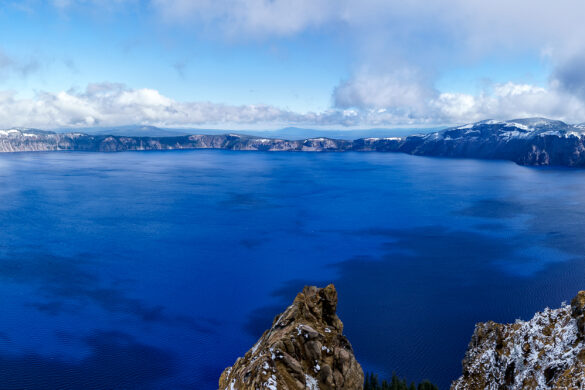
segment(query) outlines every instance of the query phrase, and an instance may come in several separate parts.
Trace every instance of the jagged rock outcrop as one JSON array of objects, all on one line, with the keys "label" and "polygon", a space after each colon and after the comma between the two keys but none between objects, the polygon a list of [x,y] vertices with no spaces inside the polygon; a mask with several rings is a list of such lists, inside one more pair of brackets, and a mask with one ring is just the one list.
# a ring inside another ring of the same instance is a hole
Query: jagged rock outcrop
[{"label": "jagged rock outcrop", "polygon": [[477,324],[463,362],[463,375],[453,383],[451,390],[478,389],[579,389],[585,388],[585,291],[581,291],[572,301],[570,305],[563,304],[561,308],[552,310],[548,308],[538,313],[529,321],[518,321],[513,324],[501,324],[490,322]]},{"label": "jagged rock outcrop", "polygon": [[219,380],[219,390],[254,390],[259,389],[282,390],[329,390],[338,389],[350,390],[363,389],[364,377],[362,369],[356,360],[350,343],[342,333],[344,326],[336,314],[337,293],[333,284],[324,288],[306,287],[297,296],[292,305],[274,319],[272,326],[247,353],[224,371]]}]

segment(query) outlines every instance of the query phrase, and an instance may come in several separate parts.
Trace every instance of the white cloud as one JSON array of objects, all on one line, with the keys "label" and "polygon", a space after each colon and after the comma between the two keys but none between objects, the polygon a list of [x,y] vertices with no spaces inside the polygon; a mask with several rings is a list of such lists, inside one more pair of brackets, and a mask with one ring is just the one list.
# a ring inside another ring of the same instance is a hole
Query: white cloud
[{"label": "white cloud", "polygon": [[578,98],[559,89],[552,85],[548,88],[522,84],[507,83],[494,86],[492,91],[483,93],[478,96],[458,93],[442,93],[428,104],[436,110],[435,116],[451,123],[462,123],[476,121],[490,118],[503,120],[507,119],[529,117],[546,117],[558,119],[571,123],[577,123],[585,121],[585,103]]},{"label": "white cloud", "polygon": [[126,124],[149,124],[165,126],[194,126],[206,124],[223,125],[267,123],[278,123],[282,121],[303,121],[306,117],[266,105],[233,106],[206,102],[179,102],[167,97],[152,89],[130,89],[121,84],[101,83],[89,85],[84,91],[64,91],[56,93],[41,92],[31,99],[19,99],[15,92],[0,92],[0,127],[20,126],[45,128],[91,126],[114,126]]},{"label": "white cloud", "polygon": [[306,28],[318,26],[331,21],[333,16],[338,12],[339,4],[328,0],[298,0],[294,1],[280,0],[201,0],[197,1],[187,0],[152,0],[151,3],[164,20],[171,23],[186,23],[190,25],[203,23],[221,29],[226,36],[235,37],[241,34],[250,35],[289,35],[301,32]]},{"label": "white cloud", "polygon": [[548,117],[574,123],[585,122],[585,103],[583,96],[574,93],[554,78],[546,88],[529,84],[505,83],[488,85],[479,95],[450,92],[439,92],[429,87],[430,83],[422,78],[413,77],[407,72],[392,72],[388,74],[375,74],[359,73],[348,81],[342,82],[333,92],[333,100],[339,109],[355,108],[361,113],[353,122],[373,126],[428,124],[445,124],[466,123],[491,118],[501,120],[526,117]]},{"label": "white cloud", "polygon": [[559,63],[557,65],[551,77],[551,84],[559,89],[582,99],[585,99],[585,50],[565,59]]},{"label": "white cloud", "polygon": [[[584,122],[585,106],[581,100],[560,90],[546,89],[529,85],[509,84],[496,85],[489,91],[477,96],[453,93],[445,93],[428,96],[418,111],[408,109],[363,107],[331,109],[318,113],[298,113],[267,105],[247,105],[237,106],[206,102],[178,102],[152,89],[132,89],[120,84],[100,83],[90,85],[83,91],[40,92],[33,98],[19,98],[15,92],[0,91],[0,129],[14,126],[48,128],[98,126],[114,126],[130,124],[143,124],[173,127],[214,127],[227,129],[234,128],[271,128],[291,125],[337,127],[364,127],[418,125],[435,125],[439,123],[465,123],[487,118],[506,119],[517,117],[542,116],[562,119],[571,122]],[[392,97],[389,102],[397,104]]]},{"label": "white cloud", "polygon": [[354,77],[341,83],[334,91],[333,96],[335,105],[342,108],[352,107],[367,108],[409,107],[416,112],[424,109],[424,102],[434,95],[436,91],[428,86],[419,70],[405,67],[399,67],[383,73],[374,73],[366,69],[360,70]]},{"label": "white cloud", "polygon": [[56,93],[40,92],[33,98],[19,98],[15,92],[0,91],[0,129],[14,126],[48,128],[99,126],[114,126],[130,124],[144,124],[174,127],[190,127],[205,126],[229,129],[246,127],[267,128],[292,125],[337,127],[345,126],[392,125],[398,124],[419,123],[425,119],[382,109],[332,109],[317,113],[298,113],[268,105],[244,105],[238,106],[207,102],[178,102],[152,89],[131,89],[121,84],[109,83],[89,84],[84,91],[69,90]]}]

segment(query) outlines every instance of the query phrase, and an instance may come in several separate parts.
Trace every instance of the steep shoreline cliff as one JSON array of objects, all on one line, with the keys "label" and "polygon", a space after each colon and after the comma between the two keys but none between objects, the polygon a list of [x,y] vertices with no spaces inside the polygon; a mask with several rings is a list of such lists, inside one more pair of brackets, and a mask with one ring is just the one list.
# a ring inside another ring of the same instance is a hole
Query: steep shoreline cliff
[{"label": "steep shoreline cliff", "polygon": [[110,152],[156,150],[199,149],[216,149],[250,151],[341,152],[351,151],[368,152],[396,152],[424,156],[502,160],[509,160],[521,165],[585,167],[585,125],[576,126],[541,118],[533,118],[508,121],[484,121],[431,133],[405,137],[363,138],[352,141],[326,138],[312,138],[301,140],[292,140],[256,137],[236,134],[212,135],[194,135],[159,137],[137,137],[102,135],[90,135],[78,133],[58,133],[29,129],[0,130],[0,152],[53,151],[77,151]]},{"label": "steep shoreline cliff", "polygon": [[363,390],[364,376],[361,366],[356,360],[350,343],[343,334],[343,325],[336,313],[337,293],[333,284],[324,288],[306,287],[298,294],[293,303],[283,313],[276,316],[270,329],[266,331],[251,349],[223,372],[219,380],[219,390],[269,389],[274,390]]},{"label": "steep shoreline cliff", "polygon": [[245,150],[254,151],[344,151],[352,149],[353,141],[318,138],[292,141],[290,140],[262,138],[235,134],[213,135],[197,135],[162,137],[130,137],[124,136],[90,135],[78,133],[56,133],[37,130],[17,129],[10,130],[0,130],[0,152],[55,151],[119,152],[124,151],[203,149]]}]

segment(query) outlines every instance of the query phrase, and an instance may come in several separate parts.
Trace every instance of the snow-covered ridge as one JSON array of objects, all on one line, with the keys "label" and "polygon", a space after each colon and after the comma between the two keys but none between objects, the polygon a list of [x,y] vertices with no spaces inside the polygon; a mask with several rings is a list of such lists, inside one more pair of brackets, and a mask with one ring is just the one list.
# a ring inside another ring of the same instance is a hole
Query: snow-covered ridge
[{"label": "snow-covered ridge", "polygon": [[494,137],[505,139],[529,139],[535,137],[555,136],[563,138],[572,137],[580,137],[585,135],[585,124],[577,125],[571,125],[560,121],[543,118],[527,118],[505,121],[488,120],[467,124],[457,127],[446,129],[433,135],[434,139],[440,138],[448,140],[454,140],[473,136]]},{"label": "snow-covered ridge", "polygon": [[[23,135],[23,131],[16,129],[8,129],[4,130],[0,130],[0,136],[4,137],[15,136]],[[27,132],[26,134],[28,134]]]},{"label": "snow-covered ridge", "polygon": [[401,137],[369,137],[367,138],[363,138],[363,140],[371,142],[383,140],[394,141],[398,141],[404,139]]},{"label": "snow-covered ridge", "polygon": [[36,137],[40,135],[44,135],[55,134],[52,132],[46,131],[30,128],[9,128],[7,129],[0,129],[0,138],[28,137]]}]

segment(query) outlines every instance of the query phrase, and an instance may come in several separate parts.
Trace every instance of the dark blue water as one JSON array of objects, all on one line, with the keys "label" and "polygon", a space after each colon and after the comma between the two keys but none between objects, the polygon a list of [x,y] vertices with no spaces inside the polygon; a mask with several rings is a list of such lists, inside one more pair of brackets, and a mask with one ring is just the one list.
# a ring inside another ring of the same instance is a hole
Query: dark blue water
[{"label": "dark blue water", "polygon": [[357,153],[331,154],[194,151],[104,154],[76,153],[16,154],[0,155],[0,389],[74,389],[215,389],[220,372],[248,350],[277,313],[283,310],[305,283],[336,283],[340,298],[339,313],[360,362],[367,369],[390,375],[393,371],[412,380],[428,378],[445,387],[460,373],[460,363],[476,321],[525,319],[546,306],[556,307],[585,286],[585,171],[525,168],[512,163],[423,158],[396,154]]}]

